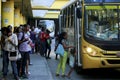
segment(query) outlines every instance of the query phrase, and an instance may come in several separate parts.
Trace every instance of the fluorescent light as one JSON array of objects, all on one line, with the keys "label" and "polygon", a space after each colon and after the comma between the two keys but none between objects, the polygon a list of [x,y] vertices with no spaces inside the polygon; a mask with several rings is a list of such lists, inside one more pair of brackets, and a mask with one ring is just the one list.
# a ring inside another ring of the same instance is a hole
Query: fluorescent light
[{"label": "fluorescent light", "polygon": [[55,0],[31,0],[31,3],[32,7],[35,6],[40,6],[51,7]]},{"label": "fluorescent light", "polygon": [[44,17],[45,15],[48,11],[49,10],[32,10],[33,14],[33,17]]},{"label": "fluorescent light", "polygon": [[8,0],[2,0],[2,2],[6,2]]}]

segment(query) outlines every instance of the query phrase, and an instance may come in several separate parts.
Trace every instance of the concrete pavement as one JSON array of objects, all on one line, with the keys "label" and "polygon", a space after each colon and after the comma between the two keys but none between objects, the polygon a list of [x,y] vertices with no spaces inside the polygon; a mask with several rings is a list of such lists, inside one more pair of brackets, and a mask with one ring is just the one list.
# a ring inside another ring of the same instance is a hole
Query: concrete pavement
[{"label": "concrete pavement", "polygon": [[[29,75],[29,79],[20,79],[23,80],[53,80],[53,78],[48,65],[46,60],[43,56],[42,58],[40,55],[33,54],[35,55],[31,55],[31,63],[32,61],[33,65],[29,66],[29,70],[31,74]],[[9,65],[9,72],[7,78],[7,80],[14,80],[13,77],[12,70],[11,69],[11,65]],[[0,65],[1,63],[0,68],[1,70],[2,68],[2,60],[0,57]],[[2,73],[0,70],[0,78],[2,78]]]}]

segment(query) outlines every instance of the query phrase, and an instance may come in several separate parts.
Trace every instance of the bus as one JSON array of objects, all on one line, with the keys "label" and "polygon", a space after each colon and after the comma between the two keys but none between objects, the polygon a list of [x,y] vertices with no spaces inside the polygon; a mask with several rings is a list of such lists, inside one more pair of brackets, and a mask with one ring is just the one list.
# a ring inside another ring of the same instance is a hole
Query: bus
[{"label": "bus", "polygon": [[76,1],[72,1],[61,9],[59,17],[59,32],[60,32],[64,31],[68,33],[68,40],[70,45],[75,46],[77,55],[76,58],[76,66],[82,70],[88,69],[103,68],[120,68],[120,0],[74,0]]}]

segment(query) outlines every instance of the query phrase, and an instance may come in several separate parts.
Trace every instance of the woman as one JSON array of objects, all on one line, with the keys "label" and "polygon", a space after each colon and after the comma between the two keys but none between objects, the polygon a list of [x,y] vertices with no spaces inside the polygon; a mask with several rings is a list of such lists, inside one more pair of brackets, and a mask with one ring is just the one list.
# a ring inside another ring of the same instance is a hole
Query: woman
[{"label": "woman", "polygon": [[[12,29],[8,26],[7,30],[5,31],[7,31],[7,35],[5,39],[5,43],[3,55],[3,80],[5,80],[7,75],[9,62],[8,55],[11,51],[12,52],[16,51],[16,46],[18,46],[18,42],[17,35],[12,33]],[[16,61],[11,61],[11,65],[12,67],[15,80],[19,80],[17,68]]]},{"label": "woman", "polygon": [[[22,61],[20,65],[22,65],[21,70],[21,74],[20,74],[23,78],[27,78],[28,80],[28,76],[25,72],[26,65],[28,70],[28,66],[27,61],[29,57],[29,53],[31,50],[31,49],[30,45],[31,41],[30,37],[28,33],[30,26],[27,24],[24,25],[24,30],[18,34],[19,50],[22,56]],[[19,70],[20,73],[20,66],[18,70]]]},{"label": "woman", "polygon": [[51,47],[51,43],[52,43],[50,35],[50,32],[47,28],[46,33],[46,50],[45,55],[47,59],[52,59],[50,57]]},{"label": "woman", "polygon": [[56,72],[56,76],[59,76],[60,69],[62,69],[62,77],[65,77],[65,73],[66,63],[68,55],[68,49],[71,48],[72,48],[72,46],[68,46],[67,35],[67,33],[66,32],[62,32],[60,35],[60,39],[59,44],[62,44],[64,48],[65,52],[64,51],[64,56],[60,56],[60,61],[58,65],[57,71]]}]

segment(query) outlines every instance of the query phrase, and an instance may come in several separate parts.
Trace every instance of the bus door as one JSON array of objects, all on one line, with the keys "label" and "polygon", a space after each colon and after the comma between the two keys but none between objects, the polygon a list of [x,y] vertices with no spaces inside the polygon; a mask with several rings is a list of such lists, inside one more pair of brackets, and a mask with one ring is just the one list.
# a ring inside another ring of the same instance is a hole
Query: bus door
[{"label": "bus door", "polygon": [[75,45],[77,56],[76,54],[76,59],[77,63],[76,61],[77,66],[82,66],[82,65],[81,61],[82,63],[81,59],[82,61],[81,56],[81,29],[82,25],[81,22],[82,24],[81,19],[77,18],[77,14],[76,16],[77,12],[77,8],[75,8]]}]

